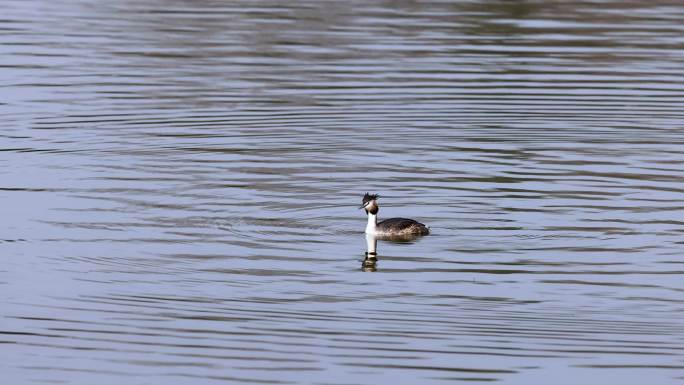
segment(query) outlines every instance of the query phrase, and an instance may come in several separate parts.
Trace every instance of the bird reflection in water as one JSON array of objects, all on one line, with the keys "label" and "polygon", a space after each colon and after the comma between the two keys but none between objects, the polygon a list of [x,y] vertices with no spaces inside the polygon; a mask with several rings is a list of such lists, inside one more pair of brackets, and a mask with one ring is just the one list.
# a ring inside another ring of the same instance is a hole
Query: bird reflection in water
[{"label": "bird reflection in water", "polygon": [[411,243],[421,236],[419,235],[412,235],[390,236],[385,235],[383,236],[378,236],[367,232],[365,235],[367,245],[364,259],[362,262],[361,270],[367,272],[373,272],[377,271],[378,256],[377,251],[377,243],[378,239],[385,241],[396,243]]},{"label": "bird reflection in water", "polygon": [[362,263],[362,271],[369,272],[373,272],[377,271],[377,237],[373,234],[365,233],[366,238],[367,246],[364,259]]}]

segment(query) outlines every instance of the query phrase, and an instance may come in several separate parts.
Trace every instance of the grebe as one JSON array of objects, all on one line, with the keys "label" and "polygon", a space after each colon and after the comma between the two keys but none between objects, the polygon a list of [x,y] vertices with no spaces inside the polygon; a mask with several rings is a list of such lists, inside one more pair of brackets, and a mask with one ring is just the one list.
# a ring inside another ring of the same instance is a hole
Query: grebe
[{"label": "grebe", "polygon": [[365,232],[368,234],[373,234],[382,237],[411,237],[429,234],[429,229],[423,224],[412,219],[400,218],[392,218],[384,220],[380,222],[377,221],[377,214],[379,210],[379,206],[377,200],[380,195],[366,193],[363,198],[361,208],[365,209],[368,216],[368,223]]}]

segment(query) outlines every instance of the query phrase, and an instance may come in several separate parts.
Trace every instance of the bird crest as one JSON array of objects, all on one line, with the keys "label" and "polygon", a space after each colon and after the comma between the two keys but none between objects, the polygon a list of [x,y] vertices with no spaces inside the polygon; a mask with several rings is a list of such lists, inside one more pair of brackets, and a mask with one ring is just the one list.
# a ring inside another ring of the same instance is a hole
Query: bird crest
[{"label": "bird crest", "polygon": [[367,192],[366,192],[363,198],[363,200],[362,202],[364,205],[370,201],[375,200],[376,200],[379,198],[379,194],[370,194]]}]

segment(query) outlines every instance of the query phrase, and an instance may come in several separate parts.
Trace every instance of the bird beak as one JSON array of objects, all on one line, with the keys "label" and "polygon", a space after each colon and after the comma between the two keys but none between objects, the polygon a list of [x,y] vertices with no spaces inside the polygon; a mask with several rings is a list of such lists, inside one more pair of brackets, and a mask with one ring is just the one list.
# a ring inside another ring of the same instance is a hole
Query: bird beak
[{"label": "bird beak", "polygon": [[362,209],[366,207],[368,203],[362,205],[358,208],[361,209]]}]

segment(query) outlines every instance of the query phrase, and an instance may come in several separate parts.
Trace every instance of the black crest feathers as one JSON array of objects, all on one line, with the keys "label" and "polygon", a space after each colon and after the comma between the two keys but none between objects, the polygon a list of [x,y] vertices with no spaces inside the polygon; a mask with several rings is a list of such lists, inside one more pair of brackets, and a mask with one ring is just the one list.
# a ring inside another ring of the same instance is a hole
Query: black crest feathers
[{"label": "black crest feathers", "polygon": [[363,203],[364,205],[368,202],[372,200],[376,200],[380,197],[379,196],[378,194],[372,194],[366,193],[363,198],[362,204]]}]

